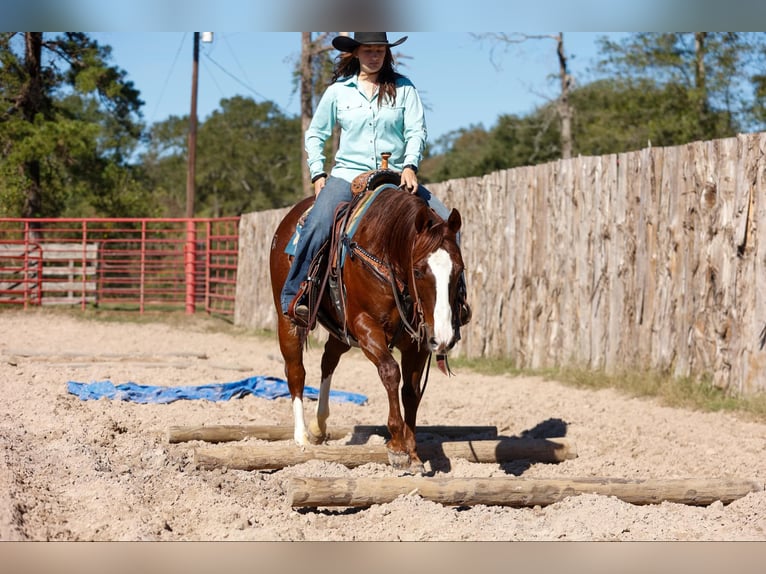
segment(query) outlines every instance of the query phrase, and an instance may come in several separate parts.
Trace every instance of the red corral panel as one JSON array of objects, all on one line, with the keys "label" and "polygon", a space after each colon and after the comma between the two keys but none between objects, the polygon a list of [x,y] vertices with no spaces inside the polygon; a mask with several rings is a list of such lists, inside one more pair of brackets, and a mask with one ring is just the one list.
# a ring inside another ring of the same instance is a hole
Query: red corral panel
[{"label": "red corral panel", "polygon": [[239,217],[208,219],[20,219],[0,218],[0,304],[27,306],[63,304],[135,311],[184,309],[188,313],[203,310],[211,314],[233,315],[236,285]]}]

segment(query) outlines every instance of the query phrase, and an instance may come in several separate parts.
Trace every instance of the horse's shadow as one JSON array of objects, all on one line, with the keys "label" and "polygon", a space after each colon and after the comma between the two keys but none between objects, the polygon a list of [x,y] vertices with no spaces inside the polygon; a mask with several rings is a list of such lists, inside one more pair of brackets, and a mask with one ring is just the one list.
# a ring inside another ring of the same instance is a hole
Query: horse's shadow
[{"label": "horse's shadow", "polygon": [[[418,450],[422,460],[431,464],[426,476],[433,476],[437,473],[452,471],[452,464],[449,456],[445,450],[445,444],[456,441],[467,441],[470,447],[470,441],[497,440],[496,452],[499,466],[506,474],[520,476],[534,464],[538,462],[557,462],[556,450],[562,446],[554,441],[548,442],[544,439],[562,438],[566,436],[568,425],[564,420],[557,418],[550,418],[516,435],[506,436],[498,435],[496,427],[476,427],[474,432],[457,437],[447,437],[433,432],[419,431],[417,435]],[[510,458],[507,453],[514,452],[515,448],[524,439],[536,439],[535,458]],[[355,433],[347,444],[364,444],[369,436]]]},{"label": "horse's shadow", "polygon": [[[538,462],[558,462],[560,458],[555,451],[562,448],[560,443],[545,440],[566,437],[568,424],[564,420],[557,418],[549,418],[516,435],[505,436],[499,435],[495,426],[455,427],[459,431],[447,437],[442,432],[445,427],[420,427],[417,432],[418,453],[423,461],[430,463],[431,469],[425,476],[432,476],[439,472],[448,472],[453,469],[448,452],[449,447],[445,450],[444,444],[459,441],[467,442],[470,450],[472,441],[493,440],[497,442],[495,450],[499,466],[507,474],[521,476],[529,467]],[[358,426],[345,444],[354,445],[366,444],[372,433],[380,433],[380,427]],[[534,458],[524,458],[510,455],[519,451],[518,446],[525,439],[535,439]],[[389,437],[385,431],[382,436]]]},{"label": "horse's shadow", "polygon": [[[495,450],[498,456],[498,465],[507,475],[520,476],[534,464],[541,462],[555,462],[557,458],[556,451],[562,447],[559,443],[544,440],[547,439],[562,438],[566,436],[568,425],[564,420],[557,418],[550,418],[516,435],[504,436],[495,434],[495,436],[481,435],[464,437],[459,440],[482,440],[491,439],[499,441]],[[445,454],[442,445],[450,440],[443,437],[435,437],[434,446],[428,449],[431,471],[427,474],[434,475],[438,472],[448,472],[452,470],[452,464],[449,457]],[[535,458],[517,458],[511,459],[501,453],[512,451],[515,443],[523,439],[541,439],[537,442]]]}]

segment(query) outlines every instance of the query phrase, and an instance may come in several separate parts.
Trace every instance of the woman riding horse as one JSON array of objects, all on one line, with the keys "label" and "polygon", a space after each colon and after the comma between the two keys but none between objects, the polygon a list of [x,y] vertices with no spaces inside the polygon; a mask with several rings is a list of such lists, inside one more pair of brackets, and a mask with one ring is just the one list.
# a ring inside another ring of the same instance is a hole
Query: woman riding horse
[{"label": "woman riding horse", "polygon": [[[331,84],[322,96],[305,136],[305,145],[315,197],[315,202],[304,223],[294,254],[294,259],[280,296],[281,311],[298,325],[304,327],[308,326],[309,312],[307,297],[309,268],[314,257],[329,237],[336,208],[340,203],[352,200],[350,182],[359,174],[380,168],[381,153],[390,153],[390,167],[401,172],[401,187],[424,199],[430,208],[445,220],[449,217],[449,210],[424,187],[418,184],[417,172],[426,140],[426,127],[423,107],[417,91],[409,79],[394,71],[391,48],[405,42],[405,36],[390,44],[386,32],[355,32],[354,37],[340,36],[333,39],[333,46],[340,51]],[[324,172],[324,147],[336,124],[341,128],[340,144],[335,157],[335,164],[329,176]],[[470,319],[471,312],[465,300],[465,283],[461,275],[456,314],[456,331]]]},{"label": "woman riding horse", "polygon": [[[462,217],[454,208],[446,220],[439,217],[418,197],[402,190],[394,184],[386,183],[364,193],[364,212],[356,219],[352,236],[344,235],[345,258],[339,278],[342,306],[340,311],[326,291],[317,303],[321,322],[330,332],[322,354],[319,396],[314,417],[307,426],[304,418],[303,395],[306,373],[303,361],[303,350],[308,328],[295,326],[284,314],[278,317],[279,344],[292,401],[295,443],[302,445],[322,443],[327,435],[328,403],[331,381],[341,356],[354,345],[374,364],[386,391],[389,406],[387,424],[391,437],[387,444],[389,461],[395,468],[421,474],[425,469],[417,454],[415,437],[417,412],[427,381],[427,368],[432,353],[444,357],[456,342],[453,315],[457,299],[459,280],[464,268],[457,239]],[[271,247],[270,266],[274,304],[279,307],[282,288],[290,267],[287,249],[297,225],[313,198],[306,198],[290,210],[277,229]],[[341,322],[345,325],[342,333],[327,326]],[[394,347],[400,351],[400,365],[392,353]]]}]

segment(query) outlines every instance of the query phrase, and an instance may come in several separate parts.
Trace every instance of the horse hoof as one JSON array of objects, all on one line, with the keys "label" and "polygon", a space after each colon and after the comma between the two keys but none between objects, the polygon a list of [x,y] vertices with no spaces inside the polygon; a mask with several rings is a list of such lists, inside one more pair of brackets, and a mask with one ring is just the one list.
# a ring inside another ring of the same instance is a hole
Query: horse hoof
[{"label": "horse hoof", "polygon": [[394,469],[399,470],[409,470],[411,466],[411,459],[409,454],[405,452],[397,452],[388,450],[388,456],[389,462]]},{"label": "horse hoof", "polygon": [[312,434],[307,434],[308,442],[312,445],[320,445],[324,443],[324,437],[318,437]]},{"label": "horse hoof", "polygon": [[309,443],[313,445],[319,445],[325,443],[325,435],[317,435],[312,432],[307,432],[306,436]]},{"label": "horse hoof", "polygon": [[317,424],[312,422],[309,425],[306,435],[309,442],[314,445],[318,445],[324,443],[326,438],[326,430],[321,429]]},{"label": "horse hoof", "polygon": [[424,475],[426,472],[424,464],[420,460],[412,462],[409,469],[408,468],[408,473],[414,475]]}]

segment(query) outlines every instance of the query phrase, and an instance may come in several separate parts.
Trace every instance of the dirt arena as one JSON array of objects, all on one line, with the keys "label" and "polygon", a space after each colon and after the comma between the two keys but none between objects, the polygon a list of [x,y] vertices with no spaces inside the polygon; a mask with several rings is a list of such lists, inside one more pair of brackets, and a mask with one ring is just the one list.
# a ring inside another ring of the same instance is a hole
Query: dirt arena
[{"label": "dirt arena", "polygon": [[[199,470],[192,459],[194,442],[170,444],[166,434],[172,425],[235,424],[292,424],[289,399],[270,400],[250,395],[229,401],[181,400],[166,404],[145,404],[105,399],[85,401],[67,392],[67,382],[108,381],[170,386],[231,382],[258,375],[283,377],[283,367],[275,338],[258,337],[204,318],[139,323],[84,320],[74,312],[0,311],[0,375],[4,391],[0,406],[0,540],[59,541],[398,541],[603,541],[766,540],[766,492],[751,493],[725,506],[719,501],[700,507],[666,502],[635,506],[613,497],[585,493],[544,507],[445,506],[411,494],[365,508],[291,509],[285,498],[289,477],[396,477],[388,465],[369,463],[352,469],[333,462],[311,461],[277,471]],[[502,436],[555,432],[576,444],[578,457],[558,463],[477,464],[455,458],[447,467],[426,463],[426,470],[435,477],[473,477],[670,479],[674,478],[749,479],[766,484],[766,426],[723,413],[710,414],[665,408],[650,400],[629,398],[614,391],[577,390],[543,378],[486,376],[458,370],[450,379],[433,369],[418,421],[423,425],[495,425]],[[383,389],[371,364],[354,350],[343,359],[332,388],[367,395],[367,405],[332,402],[330,425],[385,424],[387,406]],[[309,385],[317,386],[321,346],[308,350]]]}]

